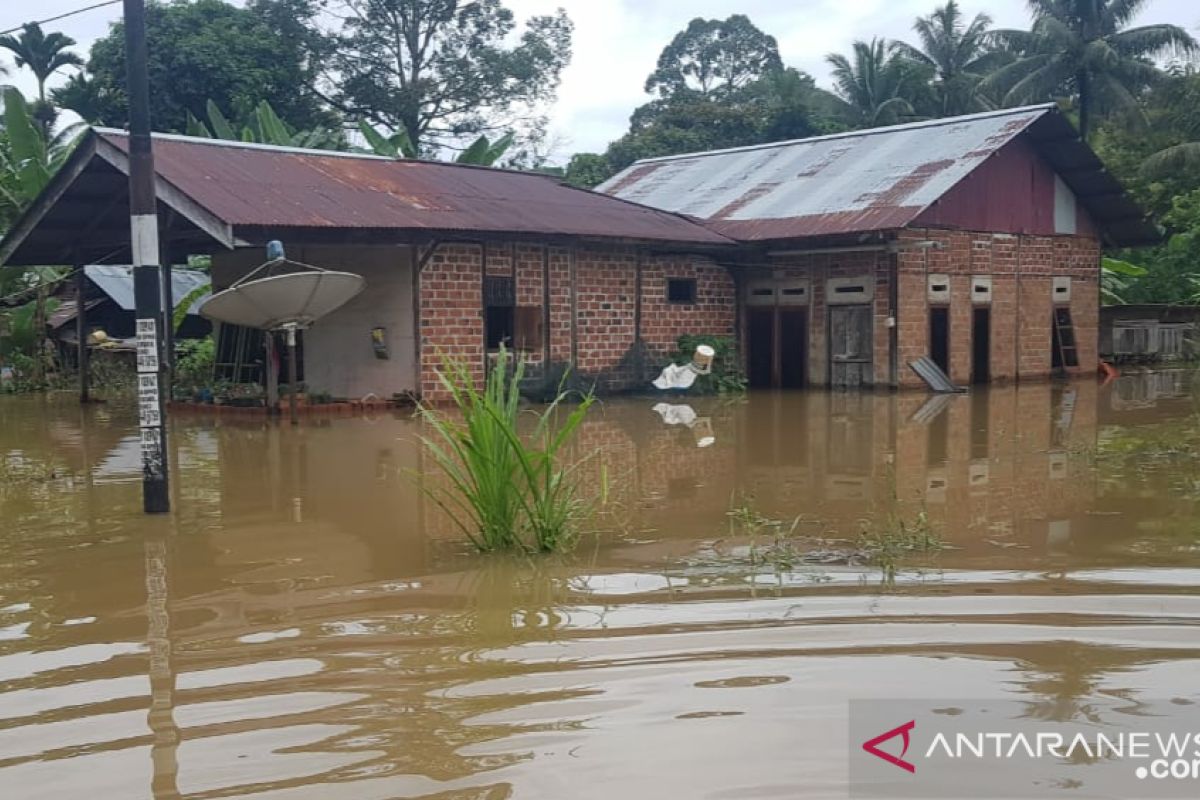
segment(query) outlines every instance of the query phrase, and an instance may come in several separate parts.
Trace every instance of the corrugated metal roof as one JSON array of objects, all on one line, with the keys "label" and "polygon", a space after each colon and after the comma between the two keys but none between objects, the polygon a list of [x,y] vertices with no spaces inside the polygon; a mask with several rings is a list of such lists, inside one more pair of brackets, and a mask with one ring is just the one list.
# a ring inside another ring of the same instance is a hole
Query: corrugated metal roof
[{"label": "corrugated metal roof", "polygon": [[[133,275],[131,266],[117,265],[86,265],[85,270],[86,277],[115,302],[124,311],[135,311]],[[172,296],[176,305],[190,292],[200,286],[210,283],[210,276],[198,270],[180,268],[172,268]],[[199,314],[198,308],[211,294],[207,292],[195,300],[189,309],[187,314]]]},{"label": "corrugated metal roof", "polygon": [[[1000,148],[1044,119],[1056,117],[1052,140],[1056,147],[1073,140],[1070,160],[1082,162],[1089,156],[1104,185],[1092,197],[1124,195],[1120,185],[1110,176],[1053,105],[1042,105],[833,135],[809,139],[640,161],[600,186],[599,190],[621,198],[700,218],[713,229],[740,240],[768,240],[875,231],[906,226]],[[1130,240],[1155,236],[1152,228],[1130,226],[1130,210],[1123,205],[1111,218],[1125,225],[1119,237]],[[1071,185],[1089,211],[1096,211],[1088,194],[1081,185]],[[1100,225],[1107,223],[1103,207],[1095,215]],[[1057,168],[1059,159],[1047,158]]]},{"label": "corrugated metal roof", "polygon": [[[159,175],[219,219],[237,228],[321,228],[484,232],[601,237],[713,245],[733,244],[728,239],[676,214],[573,188],[549,176],[512,171],[432,162],[409,161],[156,134],[155,161]],[[100,129],[97,135],[126,153],[129,139],[123,132]]]}]

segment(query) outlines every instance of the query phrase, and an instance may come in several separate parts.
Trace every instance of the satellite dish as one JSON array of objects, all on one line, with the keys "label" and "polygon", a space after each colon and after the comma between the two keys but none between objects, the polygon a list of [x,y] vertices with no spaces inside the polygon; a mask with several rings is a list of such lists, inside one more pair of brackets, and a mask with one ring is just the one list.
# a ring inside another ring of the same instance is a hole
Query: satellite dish
[{"label": "satellite dish", "polygon": [[[321,318],[336,310],[358,294],[366,287],[363,277],[351,273],[327,270],[287,259],[281,241],[270,241],[267,248],[268,261],[233,283],[230,287],[209,297],[199,308],[200,315],[218,322],[271,331],[281,330],[287,332],[289,400],[292,424],[297,422],[296,384],[296,331],[305,329]],[[273,346],[273,337],[267,337],[268,352]],[[255,277],[265,271],[265,277]]]},{"label": "satellite dish", "polygon": [[229,288],[213,295],[201,305],[200,312],[206,318],[224,323],[265,330],[278,330],[291,327],[303,329],[340,307],[361,292],[365,286],[364,278],[351,273],[310,269],[305,271],[287,273],[235,283]]},{"label": "satellite dish", "polygon": [[[284,258],[282,245],[272,241],[268,253],[276,256],[235,282],[227,289],[213,295],[200,306],[200,314],[219,323],[252,327],[265,331],[303,330],[325,315],[336,311],[366,287],[366,281],[352,272],[335,272]],[[265,271],[266,277],[253,277]]]}]

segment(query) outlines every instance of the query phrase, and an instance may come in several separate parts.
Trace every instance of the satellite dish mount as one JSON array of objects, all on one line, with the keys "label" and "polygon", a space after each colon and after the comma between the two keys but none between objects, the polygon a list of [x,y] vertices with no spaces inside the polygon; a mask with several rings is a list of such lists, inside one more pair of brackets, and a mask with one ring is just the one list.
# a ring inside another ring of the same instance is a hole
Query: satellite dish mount
[{"label": "satellite dish mount", "polygon": [[274,240],[267,244],[267,261],[233,283],[226,289],[211,296],[200,308],[200,314],[214,321],[274,332],[285,331],[288,350],[289,411],[292,423],[297,423],[296,332],[306,329],[321,318],[342,306],[365,288],[365,280],[360,276],[352,273],[328,270],[286,258],[282,242]]}]

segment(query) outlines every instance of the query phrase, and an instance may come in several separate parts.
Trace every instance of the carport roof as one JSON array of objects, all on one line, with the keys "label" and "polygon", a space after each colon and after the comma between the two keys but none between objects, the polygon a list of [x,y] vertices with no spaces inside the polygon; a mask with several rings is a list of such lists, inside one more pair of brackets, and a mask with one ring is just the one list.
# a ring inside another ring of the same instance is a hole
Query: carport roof
[{"label": "carport roof", "polygon": [[[551,176],[438,162],[400,161],[381,157],[156,134],[154,138],[158,199],[167,208],[172,241],[202,250],[262,243],[271,238],[361,242],[406,241],[486,235],[593,238],[705,247],[733,245],[733,241],[679,214],[572,187]],[[128,260],[128,134],[119,130],[91,129],[49,186],[0,243],[0,264],[37,264]]]}]

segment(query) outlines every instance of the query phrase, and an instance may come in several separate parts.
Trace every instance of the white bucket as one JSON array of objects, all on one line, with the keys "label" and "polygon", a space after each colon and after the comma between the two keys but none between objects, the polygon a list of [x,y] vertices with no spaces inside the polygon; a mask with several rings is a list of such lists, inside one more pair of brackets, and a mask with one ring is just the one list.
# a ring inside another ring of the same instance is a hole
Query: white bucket
[{"label": "white bucket", "polygon": [[715,354],[715,349],[708,345],[699,345],[696,349],[692,361],[692,365],[696,372],[700,374],[709,374],[712,368],[712,364]]}]

